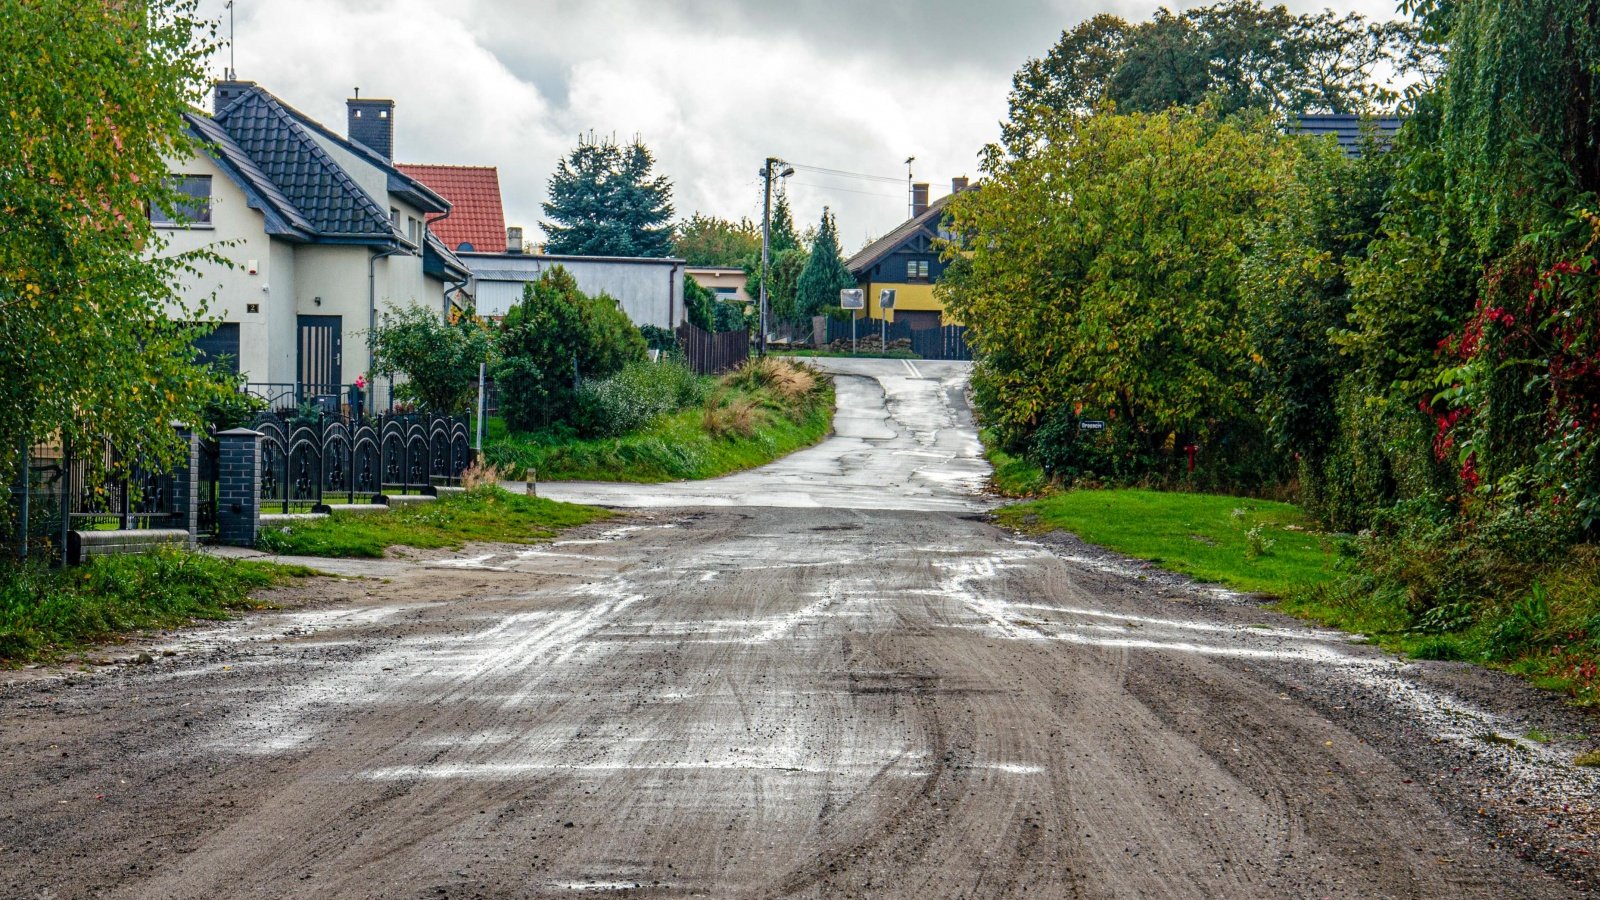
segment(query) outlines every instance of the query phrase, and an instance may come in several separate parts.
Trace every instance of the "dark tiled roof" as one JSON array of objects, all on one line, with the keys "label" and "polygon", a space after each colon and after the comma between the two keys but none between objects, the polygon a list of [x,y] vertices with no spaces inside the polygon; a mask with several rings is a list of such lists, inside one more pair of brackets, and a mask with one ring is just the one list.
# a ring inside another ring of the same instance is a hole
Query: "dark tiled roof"
[{"label": "dark tiled roof", "polygon": [[894,252],[904,243],[924,230],[937,231],[937,224],[954,193],[932,202],[924,212],[908,220],[893,231],[868,245],[846,261],[845,266],[854,275],[859,277],[861,273]]},{"label": "dark tiled roof", "polygon": [[307,240],[316,230],[312,224],[220,125],[205,115],[190,113],[185,117],[193,134],[206,145],[213,158],[230,174],[246,193],[250,207],[264,212],[267,234]]},{"label": "dark tiled roof", "polygon": [[213,123],[225,131],[233,143],[321,237],[364,238],[382,242],[393,241],[395,234],[388,214],[306,132],[298,117],[266,91],[252,86],[216,115]]},{"label": "dark tiled roof", "polygon": [[400,163],[396,166],[407,175],[421,182],[448,201],[452,210],[447,218],[434,221],[430,228],[450,249],[462,249],[463,244],[470,244],[470,250],[480,252],[498,252],[505,249],[507,240],[498,173],[496,167],[417,164]]},{"label": "dark tiled roof", "polygon": [[1371,128],[1380,147],[1387,149],[1404,120],[1393,116],[1365,117],[1355,114],[1302,114],[1290,127],[1294,133],[1315,136],[1334,135],[1346,155],[1355,156],[1360,154],[1364,136],[1364,128]]}]

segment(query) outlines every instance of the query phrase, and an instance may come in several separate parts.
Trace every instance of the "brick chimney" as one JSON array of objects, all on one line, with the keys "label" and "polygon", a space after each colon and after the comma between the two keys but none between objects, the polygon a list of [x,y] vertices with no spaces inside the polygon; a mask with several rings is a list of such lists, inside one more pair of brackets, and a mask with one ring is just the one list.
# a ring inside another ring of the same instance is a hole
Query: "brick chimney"
[{"label": "brick chimney", "polygon": [[912,187],[912,218],[916,218],[926,212],[929,205],[929,183],[915,183]]},{"label": "brick chimney", "polygon": [[951,187],[951,194],[957,194],[969,189],[969,178],[965,176],[961,176],[952,178]]},{"label": "brick chimney", "polygon": [[255,81],[221,80],[214,84],[213,101],[213,114],[219,113],[226,108],[240,96],[255,86]]},{"label": "brick chimney", "polygon": [[390,99],[362,99],[358,97],[347,100],[348,122],[347,134],[351,140],[362,144],[390,161],[394,160],[394,131],[393,122],[395,103]]}]

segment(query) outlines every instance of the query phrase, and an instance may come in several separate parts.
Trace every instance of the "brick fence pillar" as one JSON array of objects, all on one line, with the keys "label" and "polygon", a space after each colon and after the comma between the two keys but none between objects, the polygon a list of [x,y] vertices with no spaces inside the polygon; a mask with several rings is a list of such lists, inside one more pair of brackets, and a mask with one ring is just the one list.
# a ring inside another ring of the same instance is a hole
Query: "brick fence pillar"
[{"label": "brick fence pillar", "polygon": [[174,527],[188,531],[191,546],[197,541],[199,528],[199,455],[200,447],[198,435],[188,425],[174,423],[174,428],[185,447],[178,462],[171,470],[171,498]]},{"label": "brick fence pillar", "polygon": [[235,546],[254,547],[258,535],[261,475],[261,445],[262,433],[249,429],[240,428],[217,433],[219,475],[217,504],[218,512],[218,538],[220,543]]}]

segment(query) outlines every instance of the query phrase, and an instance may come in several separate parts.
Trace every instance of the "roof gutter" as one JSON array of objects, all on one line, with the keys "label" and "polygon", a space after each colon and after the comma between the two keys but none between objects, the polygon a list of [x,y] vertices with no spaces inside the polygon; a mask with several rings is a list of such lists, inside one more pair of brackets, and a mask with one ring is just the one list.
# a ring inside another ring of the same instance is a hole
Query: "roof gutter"
[{"label": "roof gutter", "polygon": [[[462,293],[467,285],[471,283],[472,276],[469,270],[467,275],[459,281],[451,281],[445,278],[446,289],[443,293],[442,308],[442,314],[448,322],[452,302],[450,298],[452,293]],[[439,216],[432,218],[424,217],[424,252],[426,252],[426,241],[431,232],[431,226],[436,223],[448,219],[453,212],[453,206]]]}]

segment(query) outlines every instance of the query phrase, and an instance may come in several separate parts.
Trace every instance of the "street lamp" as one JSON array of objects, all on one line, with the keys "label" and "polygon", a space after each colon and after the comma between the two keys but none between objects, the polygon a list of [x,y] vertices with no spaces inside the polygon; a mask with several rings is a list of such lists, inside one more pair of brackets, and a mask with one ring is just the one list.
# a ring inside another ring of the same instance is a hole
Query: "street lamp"
[{"label": "street lamp", "polygon": [[762,235],[761,278],[759,297],[759,324],[758,351],[761,356],[765,356],[768,328],[768,294],[772,183],[776,166],[783,166],[782,171],[777,173],[777,177],[786,178],[795,174],[795,169],[777,158],[770,157],[765,160],[761,174],[764,184],[764,205]]}]

